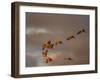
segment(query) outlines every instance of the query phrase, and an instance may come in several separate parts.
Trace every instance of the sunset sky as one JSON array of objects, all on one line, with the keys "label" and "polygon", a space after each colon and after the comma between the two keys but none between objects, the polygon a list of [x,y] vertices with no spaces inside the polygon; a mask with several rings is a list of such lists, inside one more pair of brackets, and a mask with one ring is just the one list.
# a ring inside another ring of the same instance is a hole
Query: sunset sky
[{"label": "sunset sky", "polygon": [[[42,13],[31,13],[27,12],[26,15],[26,67],[46,66],[52,66],[57,65],[55,66],[62,65],[71,65],[88,64],[89,62],[89,15],[80,15],[60,14]],[[60,45],[55,47],[54,49],[49,50],[49,51],[48,55],[52,57],[54,60],[53,62],[47,63],[43,62],[42,55],[42,44],[47,41],[50,40],[53,42],[54,42],[58,39],[63,41],[63,44]],[[81,35],[76,35],[76,33],[80,30],[84,28],[87,31],[84,33],[79,34]],[[75,37],[76,38],[69,41],[66,40],[67,37],[71,36],[74,35]],[[70,57],[73,59],[71,61],[63,59],[66,58],[67,58]]]}]

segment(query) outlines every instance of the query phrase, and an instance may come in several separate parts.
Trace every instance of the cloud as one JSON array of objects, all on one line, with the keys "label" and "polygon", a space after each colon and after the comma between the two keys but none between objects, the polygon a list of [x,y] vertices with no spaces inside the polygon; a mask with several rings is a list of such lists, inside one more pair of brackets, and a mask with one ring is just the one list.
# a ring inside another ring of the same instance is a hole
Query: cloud
[{"label": "cloud", "polygon": [[45,33],[49,33],[51,32],[44,28],[36,28],[30,27],[32,28],[26,28],[26,33],[27,35],[32,34],[36,34]]}]

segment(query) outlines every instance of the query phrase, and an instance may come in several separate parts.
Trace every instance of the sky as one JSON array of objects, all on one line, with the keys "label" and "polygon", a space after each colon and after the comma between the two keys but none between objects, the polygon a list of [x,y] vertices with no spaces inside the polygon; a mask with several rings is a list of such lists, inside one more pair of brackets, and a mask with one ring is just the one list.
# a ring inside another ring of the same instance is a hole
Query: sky
[{"label": "sky", "polygon": [[[89,15],[84,15],[66,14],[61,14],[43,13],[38,13],[26,12],[26,46],[26,67],[31,67],[48,66],[52,66],[69,65],[74,65],[89,64]],[[47,41],[50,40],[53,42],[54,42],[58,39],[63,41],[63,44],[57,46],[53,48],[55,49],[49,50],[48,55],[53,58],[53,61],[49,62],[50,63],[46,63],[43,61],[42,54],[42,44]],[[82,29],[84,29],[87,31],[84,33],[79,34],[81,35],[76,35],[77,32]],[[66,40],[67,37],[71,36],[74,35],[75,37],[76,38],[69,41]],[[71,60],[65,60],[65,58],[69,58],[69,57],[73,59]]]}]

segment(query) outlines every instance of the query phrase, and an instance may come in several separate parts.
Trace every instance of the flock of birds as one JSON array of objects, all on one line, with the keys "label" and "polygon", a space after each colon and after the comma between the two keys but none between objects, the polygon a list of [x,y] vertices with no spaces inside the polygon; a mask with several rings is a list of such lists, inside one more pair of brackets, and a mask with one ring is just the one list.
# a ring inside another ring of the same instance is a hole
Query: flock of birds
[{"label": "flock of birds", "polygon": [[[42,55],[43,59],[45,62],[46,63],[53,61],[54,59],[48,56],[48,50],[51,49],[55,48],[57,45],[63,44],[63,41],[59,40],[54,43],[53,43],[49,40],[47,41],[44,43],[43,42],[42,49]],[[79,30],[76,34],[77,35],[82,34],[80,33],[86,32],[85,29],[83,29]],[[66,37],[67,42],[69,40],[75,39],[75,36],[73,35],[71,37],[70,35],[67,39]],[[65,60],[72,60],[72,58],[65,58]]]}]

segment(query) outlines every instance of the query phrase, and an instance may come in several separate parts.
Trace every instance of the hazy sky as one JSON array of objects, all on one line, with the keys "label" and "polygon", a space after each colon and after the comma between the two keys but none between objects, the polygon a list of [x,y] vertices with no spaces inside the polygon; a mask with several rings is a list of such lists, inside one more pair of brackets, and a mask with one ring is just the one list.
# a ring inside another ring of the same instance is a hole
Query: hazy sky
[{"label": "hazy sky", "polygon": [[[88,64],[89,62],[89,16],[87,15],[79,15],[61,14],[56,14],[38,13],[28,13],[27,11],[26,16],[26,66],[28,67],[41,66],[64,65],[69,65],[74,64],[72,65],[79,64]],[[55,42],[56,39],[59,39],[63,41],[63,44],[58,46],[52,50],[49,51],[49,55],[54,58],[54,61],[47,64],[43,62],[41,54],[42,54],[42,48],[41,46],[45,41],[50,40],[53,42]],[[86,33],[83,33],[79,35],[76,35],[76,33],[80,30],[84,28],[86,31]],[[75,39],[68,41],[66,41],[66,38],[70,36],[73,35],[75,36]],[[71,62],[63,59],[67,57],[71,57],[72,58]]]}]

